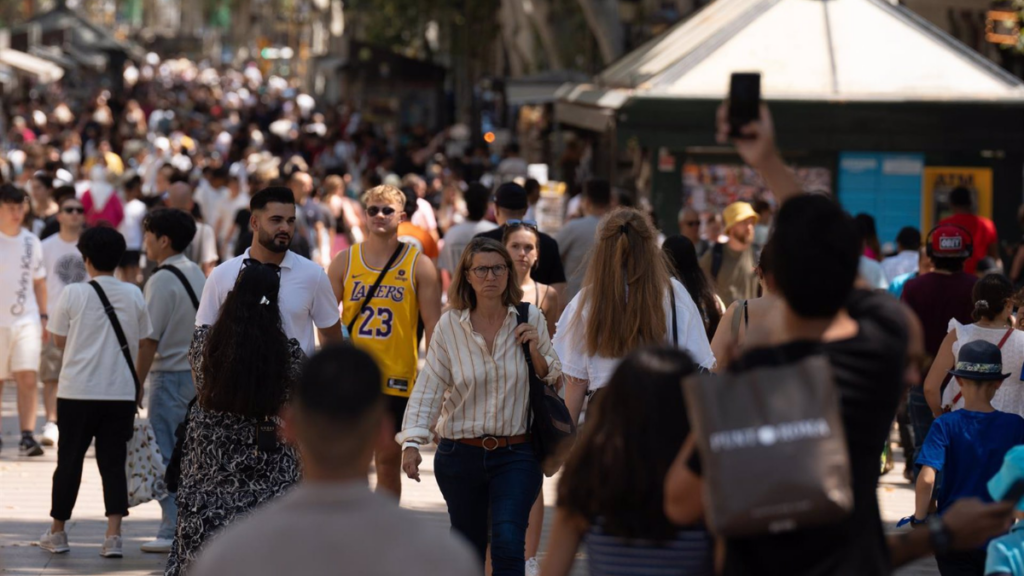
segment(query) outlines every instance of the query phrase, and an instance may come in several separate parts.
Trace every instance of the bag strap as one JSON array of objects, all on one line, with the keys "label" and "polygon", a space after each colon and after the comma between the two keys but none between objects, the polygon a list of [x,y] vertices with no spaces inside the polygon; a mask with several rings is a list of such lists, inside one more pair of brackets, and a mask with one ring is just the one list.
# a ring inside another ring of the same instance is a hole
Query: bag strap
[{"label": "bag strap", "polygon": [[130,369],[134,383],[137,398],[142,386],[139,381],[126,336],[117,317],[115,310],[109,301],[105,293],[96,280],[88,282],[96,292],[110,321],[122,351],[124,357]]},{"label": "bag strap", "polygon": [[[1001,349],[1013,333],[1015,329],[1013,327],[1009,327],[1006,332],[998,344],[998,348]],[[952,404],[955,405],[962,397],[962,392],[957,392],[952,401]]]},{"label": "bag strap", "polygon": [[347,327],[349,334],[351,334],[357,320],[374,296],[376,291],[383,281],[388,271],[394,264],[406,244],[399,242],[398,246],[378,276],[372,287],[367,293],[357,312]]},{"label": "bag strap", "polygon": [[711,276],[715,282],[723,265],[724,253],[723,244],[716,242],[712,248]]},{"label": "bag strap", "polygon": [[673,344],[678,348],[678,336],[677,317],[676,302],[674,292],[674,288],[670,279],[669,286],[670,305],[672,320],[672,332]]},{"label": "bag strap", "polygon": [[180,281],[184,287],[195,309],[198,310],[199,306],[199,299],[196,295],[191,285],[186,278],[181,270],[172,265],[164,265],[166,266],[161,266],[155,269],[154,273],[163,270],[173,273]]},{"label": "bag strap", "polygon": [[[734,342],[738,342],[739,336],[739,332],[741,321],[747,319],[747,300],[740,300],[734,313],[731,324],[732,333]],[[744,326],[746,326],[748,322],[744,322]],[[742,317],[741,314],[741,308],[742,310]]]}]

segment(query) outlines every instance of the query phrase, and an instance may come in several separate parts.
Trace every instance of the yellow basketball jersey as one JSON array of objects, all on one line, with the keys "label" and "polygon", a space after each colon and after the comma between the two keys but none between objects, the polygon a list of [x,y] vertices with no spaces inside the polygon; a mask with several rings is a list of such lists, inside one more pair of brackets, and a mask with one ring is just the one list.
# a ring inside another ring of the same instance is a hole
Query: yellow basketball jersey
[{"label": "yellow basketball jersey", "polygon": [[356,318],[351,334],[353,344],[370,354],[381,368],[383,392],[390,396],[409,397],[416,378],[418,357],[417,331],[419,314],[414,271],[420,252],[413,246],[405,244],[396,262],[388,271],[373,297],[360,312],[359,308],[380,274],[380,270],[369,267],[362,258],[362,245],[354,245],[349,252],[348,269],[344,284],[342,323],[347,326]]}]

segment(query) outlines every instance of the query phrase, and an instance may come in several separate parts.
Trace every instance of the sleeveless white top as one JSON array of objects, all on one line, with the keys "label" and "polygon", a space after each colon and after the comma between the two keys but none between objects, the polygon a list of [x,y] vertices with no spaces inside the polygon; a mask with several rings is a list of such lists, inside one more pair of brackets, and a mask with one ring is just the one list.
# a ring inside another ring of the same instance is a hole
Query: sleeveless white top
[{"label": "sleeveless white top", "polygon": [[[1003,372],[1011,375],[1004,381],[992,400],[993,407],[999,411],[1024,416],[1024,382],[1022,382],[1022,366],[1024,366],[1024,331],[1014,330],[1001,349],[1002,354]],[[949,331],[956,331],[957,340],[951,345],[954,358],[958,357],[961,346],[971,341],[982,340],[998,345],[1006,333],[1006,328],[984,328],[974,324],[963,325],[953,318],[949,324]],[[955,378],[950,380],[943,397],[943,405],[949,404],[951,400],[961,389]],[[953,406],[953,410],[963,408],[962,398]]]}]

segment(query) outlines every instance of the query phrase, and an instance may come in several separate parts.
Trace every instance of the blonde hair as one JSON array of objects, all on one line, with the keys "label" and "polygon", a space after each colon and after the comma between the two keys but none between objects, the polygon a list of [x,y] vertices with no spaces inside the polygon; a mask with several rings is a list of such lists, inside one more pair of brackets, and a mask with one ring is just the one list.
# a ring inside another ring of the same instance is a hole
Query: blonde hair
[{"label": "blonde hair", "polygon": [[521,302],[523,292],[518,282],[514,280],[515,269],[511,257],[505,247],[497,241],[489,238],[474,238],[467,246],[462,255],[453,277],[448,296],[449,305],[456,310],[475,309],[477,301],[475,292],[468,279],[469,270],[472,265],[474,255],[481,253],[496,253],[501,255],[507,268],[506,277],[507,283],[502,295],[502,304],[508,306],[515,306]]},{"label": "blonde hair", "polygon": [[372,202],[378,202],[382,201],[386,203],[404,207],[406,200],[405,194],[396,187],[388,185],[380,185],[366,191],[361,198],[361,201],[364,206]]},{"label": "blonde hair", "polygon": [[585,288],[580,294],[580,301],[572,322],[583,322],[584,349],[588,355],[619,358],[642,346],[663,343],[666,335],[666,317],[663,305],[666,289],[671,289],[669,266],[666,256],[657,244],[656,230],[644,214],[632,208],[620,208],[607,215],[599,226],[595,245],[592,251],[583,284]]}]

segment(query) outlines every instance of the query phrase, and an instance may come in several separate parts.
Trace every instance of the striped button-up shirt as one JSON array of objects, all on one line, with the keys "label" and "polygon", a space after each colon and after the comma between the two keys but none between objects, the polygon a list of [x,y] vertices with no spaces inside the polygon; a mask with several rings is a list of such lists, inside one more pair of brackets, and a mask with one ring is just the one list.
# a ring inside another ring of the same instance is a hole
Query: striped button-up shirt
[{"label": "striped button-up shirt", "polygon": [[[513,436],[527,433],[529,387],[528,368],[522,347],[516,340],[514,333],[517,323],[516,308],[510,305],[504,322],[494,338],[493,351],[488,350],[484,338],[473,330],[469,310],[451,310],[442,315],[435,328],[426,359],[410,398],[401,431],[395,438],[406,447],[431,443],[433,431],[440,438],[453,440],[491,436]],[[561,366],[552,346],[544,315],[531,304],[528,320],[538,331],[538,349],[547,361],[549,370],[544,380],[549,384],[555,384],[561,375]]]}]

